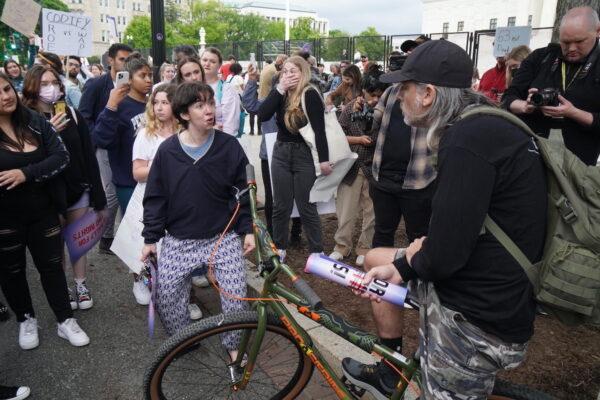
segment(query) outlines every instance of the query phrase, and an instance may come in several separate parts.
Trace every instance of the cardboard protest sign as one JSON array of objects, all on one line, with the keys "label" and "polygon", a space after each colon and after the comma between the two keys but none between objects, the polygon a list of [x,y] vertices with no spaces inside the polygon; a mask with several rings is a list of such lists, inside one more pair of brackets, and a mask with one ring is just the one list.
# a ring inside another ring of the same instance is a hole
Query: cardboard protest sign
[{"label": "cardboard protest sign", "polygon": [[64,236],[71,262],[74,263],[82,256],[86,254],[101,238],[107,225],[107,218],[104,212],[89,211],[80,218],[67,226],[64,231]]},{"label": "cardboard protest sign", "polygon": [[528,45],[529,47],[531,36],[531,26],[523,26],[521,27],[504,27],[496,28],[494,43],[494,57],[502,57],[509,53],[514,48],[523,45]]},{"label": "cardboard protest sign", "polygon": [[87,57],[92,55],[92,21],[91,17],[81,14],[75,13],[70,13],[47,9],[42,9],[43,25],[43,41],[45,50],[60,55],[75,55],[83,57]]},{"label": "cardboard protest sign", "polygon": [[0,21],[17,31],[27,36],[33,36],[38,20],[41,8],[40,4],[37,3],[32,0],[6,0]]}]

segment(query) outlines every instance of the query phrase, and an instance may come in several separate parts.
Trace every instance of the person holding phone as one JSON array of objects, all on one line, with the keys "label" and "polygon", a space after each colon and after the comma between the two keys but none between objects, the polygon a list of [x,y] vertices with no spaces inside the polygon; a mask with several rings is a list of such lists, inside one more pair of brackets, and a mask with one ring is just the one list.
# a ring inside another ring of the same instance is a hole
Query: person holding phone
[{"label": "person holding phone", "polygon": [[64,192],[57,177],[66,169],[69,162],[69,154],[62,141],[46,118],[22,104],[7,75],[0,73],[0,260],[0,287],[19,324],[19,346],[25,350],[36,348],[39,344],[38,327],[26,275],[27,266],[26,249],[30,252],[39,274],[46,297],[58,323],[58,335],[68,341],[74,346],[83,346],[89,344],[89,338],[75,320],[69,302],[67,284],[62,265],[63,255],[63,245],[59,215],[66,212]]},{"label": "person holding phone", "polygon": [[117,73],[116,87],[111,91],[106,107],[100,115],[92,133],[95,143],[101,148],[108,150],[110,166],[113,173],[113,182],[115,186],[120,209],[123,215],[130,198],[137,183],[133,177],[132,170],[132,151],[136,133],[144,124],[144,114],[146,106],[147,95],[151,92],[153,84],[151,67],[147,61],[140,53],[135,52],[125,59],[125,70]]},{"label": "person holding phone", "polygon": [[[68,225],[79,219],[92,207],[97,211],[104,210],[107,202],[100,176],[98,165],[87,125],[84,119],[78,111],[71,107],[66,107],[64,99],[65,89],[57,72],[49,66],[35,65],[27,72],[24,80],[23,101],[26,106],[44,115],[54,127],[59,134],[69,152],[71,161],[63,173],[66,190],[67,211],[64,225]],[[87,259],[85,255],[72,264],[75,284],[75,297],[69,292],[70,300],[72,309],[90,309],[93,305],[93,300],[86,282]]]}]

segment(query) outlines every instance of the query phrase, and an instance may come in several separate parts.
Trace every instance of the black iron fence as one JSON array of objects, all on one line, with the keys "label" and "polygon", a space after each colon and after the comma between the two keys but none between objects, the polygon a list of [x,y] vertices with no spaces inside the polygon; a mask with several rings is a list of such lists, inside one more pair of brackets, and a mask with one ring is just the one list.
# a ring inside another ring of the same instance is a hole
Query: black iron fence
[{"label": "black iron fence", "polygon": [[[400,51],[400,46],[405,40],[414,39],[421,34],[411,34],[380,36],[374,36],[338,37],[300,40],[296,39],[292,40],[249,41],[228,43],[210,43],[205,45],[219,48],[225,58],[232,53],[241,63],[249,62],[253,52],[260,68],[265,60],[274,58],[279,54],[285,54],[290,55],[299,50],[308,51],[320,61],[327,65],[331,63],[346,60],[354,61],[355,54],[368,55],[369,60],[377,62],[386,67],[389,54],[393,51]],[[483,70],[490,68],[496,63],[493,54],[493,41],[495,34],[495,30],[481,30],[473,32],[446,32],[423,34],[432,39],[443,39],[448,40],[458,45],[466,51],[473,60],[475,66]],[[532,50],[546,46],[551,40],[553,27],[546,28],[533,28],[530,46]],[[150,49],[139,49],[146,56],[150,54]],[[167,48],[167,59],[171,58],[172,48]]]}]

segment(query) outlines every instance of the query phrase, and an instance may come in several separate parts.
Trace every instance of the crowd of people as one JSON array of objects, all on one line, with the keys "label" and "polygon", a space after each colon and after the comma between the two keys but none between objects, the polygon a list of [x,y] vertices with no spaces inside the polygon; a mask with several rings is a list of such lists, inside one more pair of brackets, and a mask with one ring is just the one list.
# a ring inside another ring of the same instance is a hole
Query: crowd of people
[{"label": "crowd of people", "polygon": [[[192,284],[205,288],[212,279],[225,293],[246,297],[245,257],[255,246],[248,206],[237,204],[235,194],[246,186],[245,168],[250,159],[237,139],[244,133],[245,113],[250,113],[250,134],[262,135],[259,156],[265,193],[264,206],[267,225],[283,261],[304,232],[310,253],[327,253],[334,261],[356,256],[355,264],[368,271],[367,277],[408,284],[421,303],[421,350],[424,391],[435,398],[489,394],[497,371],[520,364],[532,334],[535,309],[531,286],[523,270],[490,234],[481,232],[482,222],[488,213],[534,262],[541,257],[546,226],[546,190],[543,166],[535,144],[516,126],[490,115],[459,119],[464,111],[477,106],[501,107],[523,118],[536,132],[547,136],[552,129],[561,134],[566,147],[588,165],[595,165],[600,153],[600,103],[597,94],[600,23],[596,12],[586,6],[570,10],[560,24],[560,43],[531,52],[526,46],[515,47],[478,81],[468,53],[448,41],[421,36],[390,55],[388,72],[364,55],[355,63],[345,60],[330,65],[330,75],[307,51],[267,59],[261,72],[253,62],[244,71],[233,55],[225,61],[219,49],[208,47],[199,55],[192,46],[176,46],[171,62],[161,65],[156,85],[151,63],[124,43],[110,45],[107,72],[99,64],[86,67],[79,57],[40,52],[25,74],[18,62],[7,60],[0,76],[0,286],[9,307],[0,304],[0,320],[6,320],[11,309],[19,323],[18,344],[25,351],[39,346],[37,321],[26,277],[26,249],[30,250],[49,304],[57,320],[57,334],[75,347],[88,345],[90,338],[74,318],[74,310],[93,308],[94,301],[86,280],[87,257],[80,257],[67,268],[62,230],[93,208],[109,221],[97,249],[107,255],[119,254],[134,273],[132,291],[136,303],[148,305],[152,297],[139,272],[145,261],[157,264],[156,309],[169,336],[203,315],[190,296]],[[335,247],[324,249],[320,215],[308,197],[318,175],[329,176],[337,165],[331,162],[324,115],[335,112],[351,149],[358,157],[337,188]],[[348,357],[342,366],[352,382],[381,396],[390,396],[398,376],[387,364],[364,365]],[[397,351],[402,351],[403,312],[392,304],[372,302],[373,315],[382,343]],[[120,235],[115,223],[119,210],[123,222],[131,221],[137,233],[134,242],[126,242],[139,258],[128,262],[117,252]],[[558,104],[533,105],[531,95],[559,85]],[[221,293],[222,312],[247,309],[247,303]],[[0,387],[0,399],[26,398],[29,388]],[[309,124],[314,132],[318,167],[300,130]],[[402,218],[410,245],[406,250],[395,248],[395,236]],[[223,344],[235,360],[240,338],[234,334],[222,337]],[[218,241],[237,205],[239,214],[230,232]],[[268,157],[265,136],[276,134],[272,157]],[[358,217],[362,218],[361,234],[355,244],[353,232]],[[301,217],[290,218],[295,204]],[[213,272],[207,271],[212,256]]]}]

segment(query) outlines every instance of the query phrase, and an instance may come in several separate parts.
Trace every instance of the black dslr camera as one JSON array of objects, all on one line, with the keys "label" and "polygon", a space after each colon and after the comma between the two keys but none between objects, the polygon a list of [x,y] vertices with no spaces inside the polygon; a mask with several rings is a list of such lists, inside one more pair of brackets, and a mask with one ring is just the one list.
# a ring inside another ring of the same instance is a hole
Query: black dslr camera
[{"label": "black dslr camera", "polygon": [[369,107],[365,102],[361,111],[352,112],[351,115],[351,120],[352,122],[359,121],[364,121],[369,122],[373,120],[373,115],[374,109]]},{"label": "black dslr camera", "polygon": [[560,105],[558,97],[560,95],[560,91],[555,88],[546,88],[531,95],[531,104],[537,107],[548,106],[556,106]]}]

